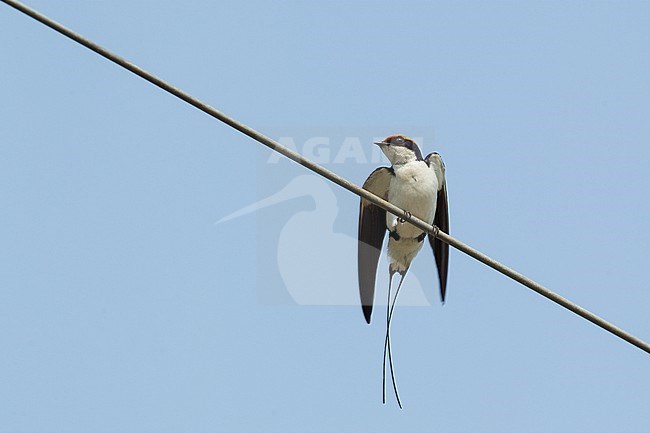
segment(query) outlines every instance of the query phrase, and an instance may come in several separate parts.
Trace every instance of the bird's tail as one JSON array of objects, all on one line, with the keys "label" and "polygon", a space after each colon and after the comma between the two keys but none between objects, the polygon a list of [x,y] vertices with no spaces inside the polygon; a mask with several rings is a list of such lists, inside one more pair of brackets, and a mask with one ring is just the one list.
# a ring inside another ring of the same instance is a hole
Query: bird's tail
[{"label": "bird's tail", "polygon": [[401,277],[394,298],[391,299],[391,295],[392,281],[395,271],[389,268],[389,279],[388,298],[386,314],[387,319],[386,324],[386,330],[384,346],[383,372],[382,385],[382,400],[385,405],[386,399],[386,356],[388,353],[388,356],[390,371],[393,388],[398,405],[402,410],[402,406],[397,387],[395,378],[390,341],[390,326],[394,309],[403,281],[408,269],[403,272],[399,272]]}]

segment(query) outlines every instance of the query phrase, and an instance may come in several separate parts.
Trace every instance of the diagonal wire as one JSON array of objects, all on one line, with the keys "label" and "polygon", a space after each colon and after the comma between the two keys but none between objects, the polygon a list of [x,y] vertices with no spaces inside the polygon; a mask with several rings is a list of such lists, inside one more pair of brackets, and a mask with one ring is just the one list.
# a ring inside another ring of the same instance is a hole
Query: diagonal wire
[{"label": "diagonal wire", "polygon": [[407,212],[371,193],[329,170],[315,163],[257,131],[197,99],[132,63],[38,12],[15,0],[0,0],[3,2],[124,68],[177,97],[264,145],[322,176],[355,194],[373,203],[399,217],[468,255],[536,292],[646,352],[650,354],[650,344],[634,336],[604,319],[557,294],[522,274],[506,266],[462,242],[441,231],[437,227],[430,225]]}]

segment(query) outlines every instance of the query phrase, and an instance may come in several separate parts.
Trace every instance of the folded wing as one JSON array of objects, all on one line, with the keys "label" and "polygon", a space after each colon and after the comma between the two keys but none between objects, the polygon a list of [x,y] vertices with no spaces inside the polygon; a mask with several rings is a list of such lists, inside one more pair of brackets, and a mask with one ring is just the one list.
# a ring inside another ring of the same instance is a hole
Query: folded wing
[{"label": "folded wing", "polygon": [[[361,305],[366,321],[370,323],[374,299],[376,273],[382,246],[386,231],[386,211],[363,198],[360,203],[358,239],[358,275]],[[386,167],[380,167],[371,173],[365,182],[363,188],[386,200],[388,196],[388,190],[393,173],[391,169]]]},{"label": "folded wing", "polygon": [[[437,226],[444,233],[449,233],[449,217],[447,193],[445,174],[445,166],[439,154],[434,152],[428,155],[425,159],[429,166],[435,173],[438,180],[439,189],[438,190],[436,212],[434,218],[433,225]],[[437,267],[440,287],[441,301],[445,302],[449,257],[449,245],[430,235],[428,235],[429,242],[432,248]]]}]

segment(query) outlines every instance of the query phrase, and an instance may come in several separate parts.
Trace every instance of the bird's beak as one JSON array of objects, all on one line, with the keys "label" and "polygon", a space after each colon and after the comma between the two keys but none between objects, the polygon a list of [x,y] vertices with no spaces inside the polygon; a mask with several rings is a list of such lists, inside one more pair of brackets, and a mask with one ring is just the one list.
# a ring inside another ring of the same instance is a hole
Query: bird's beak
[{"label": "bird's beak", "polygon": [[387,142],[383,141],[377,141],[379,142],[374,142],[374,144],[379,146],[381,147],[388,144]]}]

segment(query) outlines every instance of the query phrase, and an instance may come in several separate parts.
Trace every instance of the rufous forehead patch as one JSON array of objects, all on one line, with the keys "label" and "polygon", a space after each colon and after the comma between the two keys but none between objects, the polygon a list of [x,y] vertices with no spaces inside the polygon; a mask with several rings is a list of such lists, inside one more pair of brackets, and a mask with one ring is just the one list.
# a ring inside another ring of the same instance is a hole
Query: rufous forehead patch
[{"label": "rufous forehead patch", "polygon": [[414,142],[414,140],[407,136],[402,134],[395,134],[397,135],[392,135],[388,137],[383,141],[388,142],[396,138],[400,138],[400,137],[406,141],[409,141]]}]

